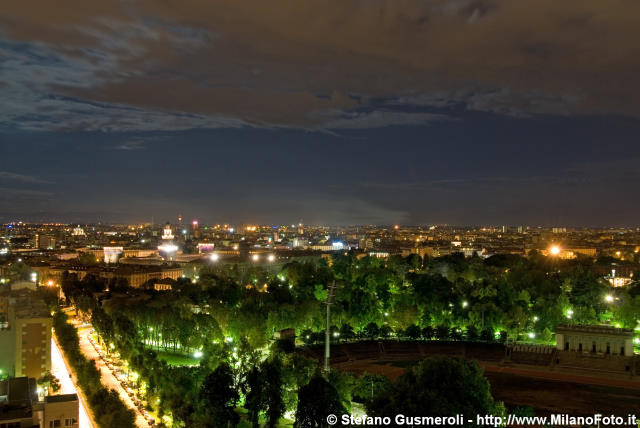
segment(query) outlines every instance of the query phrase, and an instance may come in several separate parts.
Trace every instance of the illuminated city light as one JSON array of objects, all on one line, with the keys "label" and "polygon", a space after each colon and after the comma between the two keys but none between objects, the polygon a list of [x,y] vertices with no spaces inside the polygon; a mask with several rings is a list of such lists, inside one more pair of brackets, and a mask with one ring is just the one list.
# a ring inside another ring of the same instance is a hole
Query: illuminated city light
[{"label": "illuminated city light", "polygon": [[549,251],[551,255],[552,255],[556,256],[560,254],[561,250],[559,246],[555,245],[551,247],[550,247]]},{"label": "illuminated city light", "polygon": [[462,307],[465,308],[468,306],[468,302],[467,301],[463,301],[462,303]]},{"label": "illuminated city light", "polygon": [[530,339],[534,339],[535,337],[535,333],[531,332],[529,334],[528,332],[528,336]]},{"label": "illuminated city light", "polygon": [[614,301],[614,299],[612,295],[606,295],[605,297],[605,301],[610,303]]},{"label": "illuminated city light", "polygon": [[273,262],[275,260],[275,256],[272,254],[268,256],[268,260],[269,262]]},{"label": "illuminated city light", "polygon": [[215,262],[219,260],[219,255],[215,253],[214,253],[210,255],[210,260]]},{"label": "illuminated city light", "polygon": [[259,259],[259,255],[255,254],[252,256],[252,260],[254,261],[258,261]]},{"label": "illuminated city light", "polygon": [[165,244],[158,246],[158,250],[169,253],[171,252],[175,252],[179,249],[178,248],[176,245],[172,244]]},{"label": "illuminated city light", "polygon": [[201,358],[203,356],[203,352],[199,350],[197,351],[195,351],[193,355],[194,355],[195,358]]}]

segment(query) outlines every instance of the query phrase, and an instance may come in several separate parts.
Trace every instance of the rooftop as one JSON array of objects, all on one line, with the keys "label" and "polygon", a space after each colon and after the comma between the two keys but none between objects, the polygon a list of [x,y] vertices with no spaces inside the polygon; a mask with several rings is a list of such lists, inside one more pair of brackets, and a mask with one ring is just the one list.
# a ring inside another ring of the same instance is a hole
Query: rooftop
[{"label": "rooftop", "polygon": [[633,330],[631,329],[619,328],[611,326],[605,325],[565,325],[558,325],[556,329],[556,333],[569,332],[576,332],[596,334],[612,335],[633,336]]},{"label": "rooftop", "polygon": [[48,403],[54,403],[67,402],[78,401],[78,397],[76,393],[72,394],[68,394],[54,395],[45,397],[45,402]]}]

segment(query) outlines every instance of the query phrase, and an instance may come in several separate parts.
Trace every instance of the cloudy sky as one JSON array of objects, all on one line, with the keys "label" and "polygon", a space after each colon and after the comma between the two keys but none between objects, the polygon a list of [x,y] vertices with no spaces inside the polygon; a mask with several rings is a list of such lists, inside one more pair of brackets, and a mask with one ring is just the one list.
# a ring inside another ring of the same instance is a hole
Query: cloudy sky
[{"label": "cloudy sky", "polygon": [[60,3],[36,0],[3,4],[0,29],[0,220],[129,221],[174,219],[178,213],[206,222],[335,223],[594,225],[639,225],[640,162],[640,3],[635,0],[429,0],[266,1],[262,0],[101,1],[70,0]]}]

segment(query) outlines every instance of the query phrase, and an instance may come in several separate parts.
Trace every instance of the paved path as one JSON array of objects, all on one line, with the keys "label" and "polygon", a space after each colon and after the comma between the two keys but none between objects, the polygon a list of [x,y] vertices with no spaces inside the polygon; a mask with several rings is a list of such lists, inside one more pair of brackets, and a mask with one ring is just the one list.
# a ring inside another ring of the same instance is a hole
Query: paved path
[{"label": "paved path", "polygon": [[145,419],[141,412],[135,405],[116,377],[111,371],[90,342],[89,337],[91,327],[78,327],[77,325],[80,342],[80,349],[87,358],[95,361],[97,367],[101,373],[101,381],[104,386],[117,392],[125,405],[135,411],[136,417],[136,426],[140,428],[148,428],[151,426]]},{"label": "paved path", "polygon": [[505,366],[478,361],[479,365],[486,371],[491,372],[512,374],[525,377],[568,382],[590,385],[594,385],[632,389],[640,389],[640,379],[636,378],[632,379],[624,379],[617,374],[603,374],[599,376],[587,370],[582,371],[579,373],[574,373],[557,370],[551,371],[547,369],[517,366]]}]

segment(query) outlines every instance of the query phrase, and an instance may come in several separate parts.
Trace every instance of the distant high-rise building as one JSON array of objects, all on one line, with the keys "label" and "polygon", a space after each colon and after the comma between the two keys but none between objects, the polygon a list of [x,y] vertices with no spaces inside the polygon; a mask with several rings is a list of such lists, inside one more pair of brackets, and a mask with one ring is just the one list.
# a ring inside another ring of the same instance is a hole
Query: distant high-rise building
[{"label": "distant high-rise building", "polygon": [[200,237],[199,224],[197,220],[193,220],[192,223],[192,233],[193,237],[197,239]]},{"label": "distant high-rise building", "polygon": [[36,248],[45,250],[50,249],[55,249],[56,245],[56,241],[55,237],[48,235],[36,234],[35,237],[35,246]]}]

